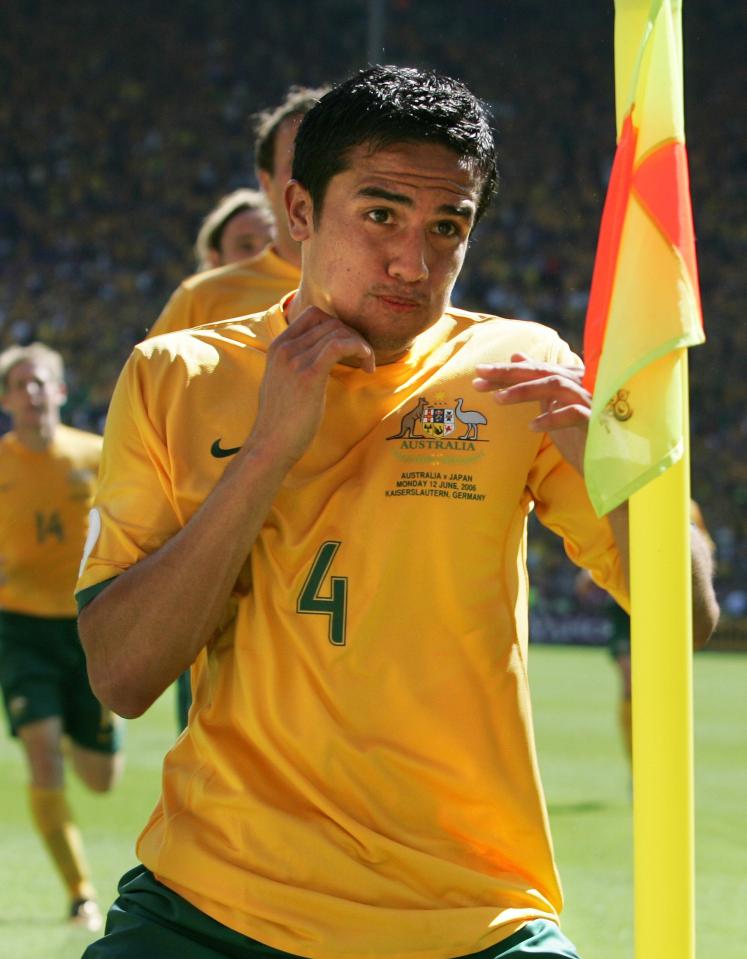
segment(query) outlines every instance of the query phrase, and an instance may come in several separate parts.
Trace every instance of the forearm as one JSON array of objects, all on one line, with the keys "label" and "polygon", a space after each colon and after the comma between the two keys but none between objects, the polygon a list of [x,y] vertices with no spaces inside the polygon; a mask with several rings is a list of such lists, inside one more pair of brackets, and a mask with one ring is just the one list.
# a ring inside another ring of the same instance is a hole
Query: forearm
[{"label": "forearm", "polygon": [[[691,530],[692,598],[692,622],[693,642],[694,648],[700,648],[707,643],[718,622],[720,612],[713,585],[713,565],[710,547],[706,539],[698,528],[692,524]],[[627,504],[623,504],[608,515],[624,569],[629,570],[628,524]]]},{"label": "forearm", "polygon": [[625,578],[626,585],[629,593],[630,585],[629,548],[629,529],[628,506],[627,501],[610,512],[607,516],[615,541],[620,558],[621,569]]},{"label": "forearm", "polygon": [[706,645],[717,625],[720,611],[713,584],[713,560],[709,543],[697,526],[691,524],[692,598],[693,619],[692,624],[694,648],[700,648]]},{"label": "forearm", "polygon": [[156,552],[122,573],[81,612],[79,623],[81,641],[85,649],[92,688],[101,701],[122,716],[139,716],[194,659],[216,630],[241,569],[250,552],[288,467],[269,453],[250,448],[241,451],[205,502],[184,528]]}]

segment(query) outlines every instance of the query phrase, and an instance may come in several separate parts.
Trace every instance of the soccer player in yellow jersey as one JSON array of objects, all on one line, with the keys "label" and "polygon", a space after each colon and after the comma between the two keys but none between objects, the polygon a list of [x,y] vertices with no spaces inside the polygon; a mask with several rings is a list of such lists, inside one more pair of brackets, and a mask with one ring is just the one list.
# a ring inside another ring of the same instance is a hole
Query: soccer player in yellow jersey
[{"label": "soccer player in yellow jersey", "polygon": [[[496,178],[494,144],[485,109],[460,82],[403,67],[372,67],[339,84],[305,116],[297,135],[292,179],[285,192],[291,235],[303,246],[301,287],[265,313],[140,343],[121,375],[108,420],[94,524],[78,586],[79,625],[95,690],[125,716],[139,714],[198,656],[190,725],[165,758],[162,796],[137,844],[141,864],[124,877],[103,938],[88,948],[85,959],[231,957],[336,959],[577,958],[557,924],[561,900],[533,741],[527,674],[526,519],[530,509],[564,538],[569,555],[626,604],[626,510],[599,521],[590,506],[580,471],[590,405],[578,362],[554,332],[536,324],[469,313],[448,306],[473,228],[488,203]],[[696,633],[712,629],[713,609],[696,622]]]},{"label": "soccer player in yellow jersey", "polygon": [[284,202],[284,189],[290,178],[294,138],[300,121],[323,93],[323,89],[293,87],[280,105],[259,115],[256,124],[255,167],[258,180],[272,212],[275,223],[273,241],[256,256],[229,260],[224,258],[220,267],[194,275],[183,282],[174,292],[150,331],[149,336],[193,327],[266,309],[278,301],[281,296],[297,287],[300,279],[300,244],[289,233]]},{"label": "soccer player in yellow jersey", "polygon": [[[300,244],[290,235],[284,203],[284,189],[290,178],[294,139],[300,121],[323,93],[323,89],[292,87],[281,105],[259,114],[256,121],[255,166],[264,199],[274,225],[272,243],[262,244],[264,249],[246,254],[234,234],[237,217],[230,212],[241,202],[241,195],[258,191],[236,191],[207,216],[195,242],[199,270],[205,270],[208,264],[219,268],[196,274],[184,281],[174,293],[149,333],[149,337],[267,309],[288,292],[297,288],[300,277]],[[180,730],[186,727],[191,700],[190,676],[188,670],[177,678],[177,722]],[[259,215],[258,209],[246,207],[239,216]]]},{"label": "soccer player in yellow jersey", "polygon": [[257,255],[270,243],[273,233],[274,216],[262,191],[242,187],[223,197],[217,205],[207,214],[200,227],[195,244],[195,255],[198,272],[242,261]]},{"label": "soccer player in yellow jersey", "polygon": [[85,539],[101,451],[101,438],[60,424],[60,408],[66,398],[61,355],[39,343],[10,348],[0,354],[0,391],[3,408],[12,420],[12,430],[0,439],[0,679],[10,728],[24,749],[29,771],[29,800],[33,821],[69,893],[71,921],[96,931],[102,923],[77,827],[65,797],[63,737],[70,737],[69,758],[76,773],[91,790],[104,793],[112,787],[121,769],[117,728],[112,713],[95,699],[87,678],[85,658],[78,639],[73,591]]}]

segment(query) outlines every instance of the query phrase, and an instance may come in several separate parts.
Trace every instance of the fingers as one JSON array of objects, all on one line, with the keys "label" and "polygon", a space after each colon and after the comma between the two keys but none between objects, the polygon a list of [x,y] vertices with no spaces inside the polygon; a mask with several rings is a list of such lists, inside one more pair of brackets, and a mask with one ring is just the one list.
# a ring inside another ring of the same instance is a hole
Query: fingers
[{"label": "fingers", "polygon": [[544,370],[519,371],[511,369],[499,374],[493,372],[473,379],[473,385],[479,392],[492,391],[495,402],[502,406],[530,402],[539,402],[543,412],[537,419],[538,428],[579,425],[582,420],[588,420],[591,407],[591,394],[575,378],[560,372],[548,373]]},{"label": "fingers", "polygon": [[501,405],[513,405],[530,402],[540,404],[541,413],[528,424],[533,431],[551,433],[579,428],[585,431],[590,417],[591,395],[582,385],[583,367],[547,364],[536,362],[523,353],[514,353],[509,363],[479,365],[476,370],[477,375],[473,381],[475,389],[482,392],[492,392],[495,402]]},{"label": "fingers", "polygon": [[542,363],[532,360],[522,353],[513,354],[509,363],[482,364],[477,366],[476,371],[477,376],[473,383],[478,390],[485,391],[501,389],[534,380],[540,380],[554,376],[560,377],[565,381],[581,385],[584,373],[584,367]]},{"label": "fingers", "polygon": [[582,385],[583,367],[535,362],[524,353],[513,353],[509,363],[484,364],[477,367],[473,386],[480,392],[492,392],[494,400],[500,405],[513,405],[530,402],[540,404],[540,413],[528,424],[531,430],[548,434],[566,461],[582,476],[586,433],[591,411],[591,395]]},{"label": "fingers", "polygon": [[298,371],[313,371],[326,374],[339,361],[373,372],[375,365],[373,349],[359,333],[336,318],[315,307],[308,307],[271,346],[270,353],[273,357],[279,354],[287,365]]},{"label": "fingers", "polygon": [[581,401],[586,398],[590,399],[590,394],[575,379],[560,372],[532,371],[530,373],[509,371],[505,375],[476,377],[472,382],[477,391],[493,391],[497,402],[504,403],[551,400],[564,398],[570,401]]},{"label": "fingers", "polygon": [[319,332],[313,343],[309,343],[304,353],[299,355],[299,359],[320,372],[328,373],[333,366],[340,362],[359,367],[369,372],[374,372],[375,362],[373,350],[360,334],[335,319]]},{"label": "fingers", "polygon": [[265,371],[260,389],[258,410],[250,436],[246,442],[252,447],[270,448],[274,456],[291,465],[302,456],[318,431],[324,413],[329,375],[336,363],[345,362],[372,372],[375,367],[373,350],[360,334],[337,319],[316,308],[308,308],[269,346]]},{"label": "fingers", "polygon": [[588,426],[590,408],[579,404],[570,404],[565,406],[558,405],[534,418],[529,425],[532,430],[538,432],[551,432],[563,429]]},{"label": "fingers", "polygon": [[[564,407],[580,410],[591,406],[591,394],[582,386],[583,367],[547,364],[533,361],[524,354],[518,353],[512,355],[510,363],[478,365],[473,383],[474,388],[481,392],[492,392],[497,403],[505,405],[527,402],[540,402],[544,413]],[[554,416],[557,423],[570,418]]]}]

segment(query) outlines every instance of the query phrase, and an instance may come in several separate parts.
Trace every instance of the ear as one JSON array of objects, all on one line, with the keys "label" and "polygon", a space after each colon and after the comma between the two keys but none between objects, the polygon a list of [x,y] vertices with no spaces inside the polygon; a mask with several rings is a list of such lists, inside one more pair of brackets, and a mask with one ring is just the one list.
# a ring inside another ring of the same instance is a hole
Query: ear
[{"label": "ear", "polygon": [[284,197],[290,233],[291,237],[298,242],[302,242],[310,237],[313,232],[313,204],[309,193],[298,181],[291,179],[286,186]]},{"label": "ear", "polygon": [[222,265],[220,252],[212,248],[207,251],[207,260],[211,268],[215,268]]}]

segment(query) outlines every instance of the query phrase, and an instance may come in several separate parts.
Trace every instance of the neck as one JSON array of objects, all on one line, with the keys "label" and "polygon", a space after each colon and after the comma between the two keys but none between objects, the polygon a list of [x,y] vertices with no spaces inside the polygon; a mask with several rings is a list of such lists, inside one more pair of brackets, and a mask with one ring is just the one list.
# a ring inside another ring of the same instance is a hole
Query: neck
[{"label": "neck", "polygon": [[24,446],[34,452],[44,452],[51,446],[54,440],[58,423],[49,421],[45,421],[37,426],[31,427],[15,427],[15,432],[18,439]]},{"label": "neck", "polygon": [[[311,307],[315,307],[323,313],[333,315],[323,306],[319,306],[305,286],[302,278],[298,290],[289,303],[285,308],[285,316],[289,325],[299,318],[304,311]],[[374,348],[375,367],[391,364],[396,362],[406,355],[412,345],[410,342],[405,347],[390,351]],[[347,366],[357,367],[361,364],[357,361],[347,361],[343,358],[340,363]]]},{"label": "neck", "polygon": [[294,240],[286,231],[278,230],[275,238],[272,244],[272,248],[279,257],[299,268],[301,267],[301,244]]}]

